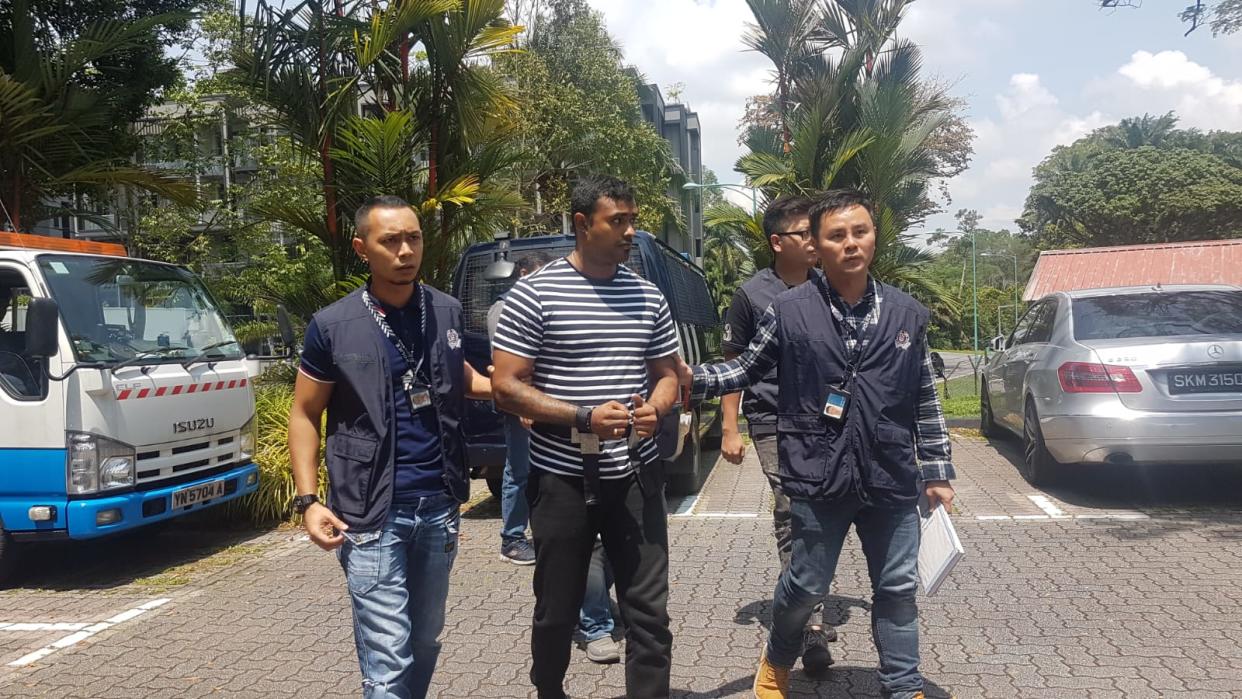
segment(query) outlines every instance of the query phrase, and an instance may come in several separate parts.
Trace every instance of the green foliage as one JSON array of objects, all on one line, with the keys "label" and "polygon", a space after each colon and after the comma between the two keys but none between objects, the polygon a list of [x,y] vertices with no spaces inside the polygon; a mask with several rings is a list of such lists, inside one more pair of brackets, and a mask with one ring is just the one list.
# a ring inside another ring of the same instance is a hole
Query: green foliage
[{"label": "green foliage", "polygon": [[1233,238],[1242,235],[1236,224],[1242,211],[1242,134],[1175,129],[1177,119],[1170,113],[1160,117],[1145,115],[1103,128],[1067,146],[1059,146],[1035,169],[1035,178],[1020,224],[1042,248],[1083,247]]},{"label": "green foliage", "polygon": [[970,151],[970,131],[952,111],[959,106],[939,87],[920,79],[921,53],[915,44],[894,38],[909,0],[866,2],[836,0],[820,4],[802,0],[748,0],[756,20],[745,40],[774,63],[774,107],[780,127],[752,125],[746,140],[750,152],[738,159],[737,168],[770,199],[787,194],[811,195],[831,188],[852,187],[866,190],[877,203],[877,256],[871,271],[879,278],[904,288],[923,299],[951,307],[956,304],[923,270],[931,255],[914,248],[905,231],[937,209],[929,185],[936,178],[960,172]]},{"label": "green foliage", "polygon": [[102,69],[147,45],[163,28],[186,20],[184,15],[164,14],[123,21],[117,18],[94,22],[67,36],[48,35],[39,15],[33,14],[27,0],[15,0],[0,21],[0,126],[0,200],[14,226],[20,229],[54,213],[44,202],[56,196],[75,200],[69,208],[76,214],[80,195],[109,193],[115,185],[129,185],[188,203],[194,201],[194,192],[176,180],[132,165],[126,158],[133,148],[118,150],[118,129],[127,127],[127,115],[100,75]]},{"label": "green foliage", "polygon": [[[1019,299],[1037,258],[1037,252],[1029,239],[1006,230],[996,231],[978,228],[979,215],[974,211],[962,210],[957,213],[959,228],[954,232],[938,231],[930,236],[931,242],[945,244],[942,250],[925,268],[925,273],[944,291],[941,297],[922,300],[935,312],[929,333],[933,346],[948,347],[972,347],[974,340],[974,298],[972,294],[972,237],[976,254],[973,261],[978,285],[979,331],[981,346],[1000,331],[1007,333],[1013,328],[1015,299]],[[1025,304],[1018,300],[1018,317],[1025,309]],[[1017,273],[1015,281],[1015,257],[1017,264]]]},{"label": "green foliage", "polygon": [[[257,492],[225,505],[228,519],[239,517],[257,525],[298,519],[289,506],[296,492],[293,481],[288,448],[288,420],[293,397],[292,382],[258,381],[256,385],[256,418],[258,437],[255,461],[259,468],[260,485]],[[320,499],[326,498],[327,484],[326,469],[321,465],[318,482]]]},{"label": "green foliage", "polygon": [[674,161],[666,141],[642,118],[638,94],[640,79],[636,72],[623,66],[621,52],[607,32],[599,13],[574,0],[551,0],[542,13],[533,16],[522,51],[497,57],[496,70],[512,88],[521,108],[513,138],[523,152],[517,171],[522,193],[532,202],[538,190],[544,215],[522,210],[511,223],[518,231],[538,234],[561,229],[560,214],[569,210],[569,190],[576,175],[601,171],[621,178],[635,187],[640,213],[639,228],[661,231],[667,221],[680,226],[682,216],[677,202],[666,195],[670,185],[684,181],[684,175]]},{"label": "green foliage", "polygon": [[415,0],[383,6],[361,0],[309,0],[291,8],[261,1],[230,55],[235,67],[229,74],[269,113],[271,124],[282,129],[305,159],[319,162],[316,187],[321,196],[315,209],[302,202],[269,201],[251,209],[263,219],[318,238],[329,256],[333,278],[340,282],[361,271],[352,247],[352,213],[365,198],[382,193],[402,195],[420,209],[426,240],[422,277],[434,285],[447,284],[457,254],[465,244],[487,236],[523,203],[503,173],[515,161],[515,150],[509,142],[515,103],[508,89],[489,64],[510,50],[519,29],[502,19],[502,0]]}]

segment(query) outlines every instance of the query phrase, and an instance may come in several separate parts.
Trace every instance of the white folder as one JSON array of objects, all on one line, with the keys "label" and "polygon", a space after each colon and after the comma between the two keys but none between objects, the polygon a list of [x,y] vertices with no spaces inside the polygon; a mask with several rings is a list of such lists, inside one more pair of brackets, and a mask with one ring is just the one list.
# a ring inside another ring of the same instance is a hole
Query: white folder
[{"label": "white folder", "polygon": [[943,505],[939,505],[921,519],[921,538],[917,565],[919,578],[925,594],[934,595],[957,563],[964,555],[964,550],[949,516]]}]

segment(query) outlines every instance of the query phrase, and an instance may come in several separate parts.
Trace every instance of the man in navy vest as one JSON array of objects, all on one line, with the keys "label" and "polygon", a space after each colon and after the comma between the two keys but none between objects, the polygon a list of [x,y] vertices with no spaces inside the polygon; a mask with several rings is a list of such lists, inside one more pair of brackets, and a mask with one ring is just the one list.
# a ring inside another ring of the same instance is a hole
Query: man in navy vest
[{"label": "man in navy vest", "polygon": [[760,382],[773,367],[778,369],[777,428],[781,487],[790,498],[792,545],[791,565],[781,574],[774,593],[772,630],[752,687],[757,698],[787,697],[790,670],[801,651],[804,626],[830,586],[845,537],[853,524],[862,544],[873,588],[872,631],[880,658],[879,680],[887,696],[899,699],[922,699],[923,679],[920,674],[916,596],[920,522],[915,503],[925,493],[931,508],[952,503],[950,446],[926,345],[927,309],[903,292],[873,279],[868,272],[877,246],[872,203],[864,194],[850,189],[826,192],[810,211],[810,225],[824,273],[780,295],[765,313],[753,341],[739,358],[722,364],[679,369],[683,383],[690,383],[694,400],[735,392]]},{"label": "man in navy vest", "polygon": [[[762,227],[772,252],[772,265],[757,273],[736,291],[726,316],[722,346],[725,360],[731,360],[742,354],[755,336],[760,318],[778,295],[807,281],[813,273],[819,257],[811,237],[809,214],[813,202],[805,197],[787,196],[772,202],[763,214]],[[777,415],[777,373],[774,367],[763,380],[746,390],[744,401],[741,393],[726,394],[721,401],[723,417],[722,456],[733,464],[741,463],[746,448],[737,428],[739,405],[745,412],[748,431],[762,470],[772,488],[774,533],[782,570],[788,567],[792,547],[789,499],[780,486],[776,429]],[[802,659],[803,668],[809,675],[820,676],[827,672],[833,661],[827,643],[836,640],[836,631],[823,623],[821,603],[814,610],[804,633]]]},{"label": "man in navy vest", "polygon": [[[491,383],[462,359],[462,305],[451,297],[417,282],[425,244],[419,221],[409,203],[391,195],[368,199],[356,212],[354,250],[370,269],[370,283],[316,313],[307,328],[289,423],[289,446],[297,495],[293,502],[312,541],[325,550],[337,549],[352,601],[355,637],[365,698],[425,697],[440,649],[450,571],[457,552],[460,503],[467,499],[469,489],[459,422],[466,398],[489,399]],[[327,504],[317,500],[321,418],[327,410],[326,462],[329,482]]]}]

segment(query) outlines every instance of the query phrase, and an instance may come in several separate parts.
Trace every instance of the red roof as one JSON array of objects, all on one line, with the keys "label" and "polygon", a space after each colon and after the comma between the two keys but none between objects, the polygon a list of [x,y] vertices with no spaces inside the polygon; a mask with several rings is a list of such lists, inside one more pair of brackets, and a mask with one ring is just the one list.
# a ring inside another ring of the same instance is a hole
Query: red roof
[{"label": "red roof", "polygon": [[1113,287],[1184,284],[1228,284],[1242,286],[1242,240],[1223,240],[1046,251],[1041,253],[1026,287],[1023,298],[1030,302],[1053,292]]}]

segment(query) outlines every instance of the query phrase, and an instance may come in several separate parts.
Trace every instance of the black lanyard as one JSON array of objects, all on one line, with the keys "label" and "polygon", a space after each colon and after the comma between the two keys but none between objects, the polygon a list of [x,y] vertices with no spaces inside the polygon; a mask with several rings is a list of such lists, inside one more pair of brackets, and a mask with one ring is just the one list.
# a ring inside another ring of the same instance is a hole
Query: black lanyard
[{"label": "black lanyard", "polygon": [[[826,279],[821,279],[819,288],[838,332],[839,336],[844,337],[847,333],[854,344],[854,349],[846,367],[846,385],[851,384],[859,369],[865,342],[870,337],[870,323],[867,323],[868,328],[860,333],[845,317],[844,313],[836,306],[832,297],[833,292],[828,288],[828,283]],[[870,292],[871,286],[869,281],[868,289]],[[873,297],[871,304],[875,302]]]},{"label": "black lanyard", "polygon": [[367,307],[382,333],[393,343],[407,364],[407,377],[416,376],[421,369],[424,357],[427,349],[426,330],[427,323],[426,318],[425,295],[421,286],[416,284],[415,291],[419,298],[419,303],[421,334],[423,346],[416,363],[410,350],[398,334],[394,332],[377,302],[367,289],[363,289],[362,298],[365,306]]}]

